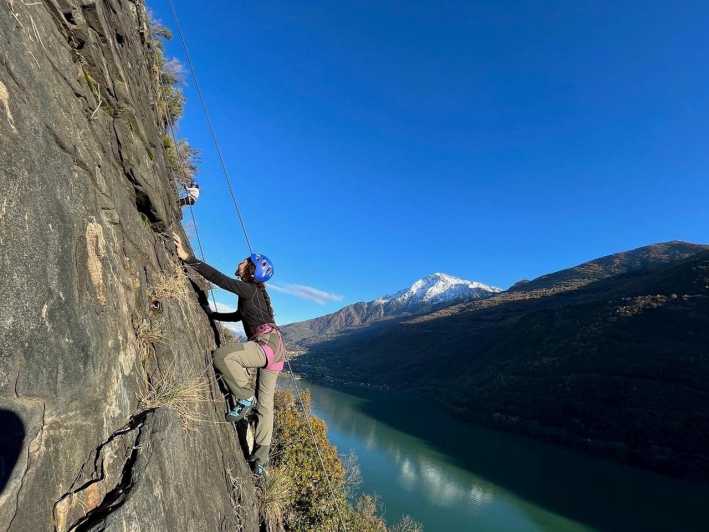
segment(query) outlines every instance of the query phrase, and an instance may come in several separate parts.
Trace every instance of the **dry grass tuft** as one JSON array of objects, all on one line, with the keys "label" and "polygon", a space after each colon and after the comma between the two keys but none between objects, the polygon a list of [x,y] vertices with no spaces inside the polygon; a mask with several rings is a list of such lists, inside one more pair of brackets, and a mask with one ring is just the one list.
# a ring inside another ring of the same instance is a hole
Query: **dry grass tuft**
[{"label": "dry grass tuft", "polygon": [[225,470],[227,475],[229,494],[231,504],[233,512],[229,519],[229,530],[234,530],[238,532],[243,531],[244,527],[242,515],[244,512],[244,508],[242,504],[242,478],[234,476],[230,468],[227,466]]},{"label": "dry grass tuft", "polygon": [[168,408],[174,411],[180,420],[184,430],[193,430],[195,422],[208,421],[201,416],[201,403],[208,402],[209,383],[206,377],[206,370],[196,374],[182,375],[178,373],[177,365],[174,360],[166,369],[158,369],[150,377],[143,368],[140,372],[138,395],[140,406],[144,409]]},{"label": "dry grass tuft", "polygon": [[140,361],[143,363],[153,357],[155,357],[155,344],[163,343],[165,341],[165,337],[160,329],[155,324],[145,318],[135,329],[136,337],[138,345],[138,349],[140,357]]},{"label": "dry grass tuft", "polygon": [[272,532],[283,529],[284,518],[291,501],[293,495],[294,485],[293,478],[284,470],[280,468],[275,468],[270,470],[263,480],[260,490],[260,510],[263,522],[268,532]]},{"label": "dry grass tuft", "polygon": [[160,272],[152,289],[152,297],[159,300],[172,299],[184,304],[189,299],[191,292],[186,274],[179,266],[175,265],[172,269],[165,272]]}]

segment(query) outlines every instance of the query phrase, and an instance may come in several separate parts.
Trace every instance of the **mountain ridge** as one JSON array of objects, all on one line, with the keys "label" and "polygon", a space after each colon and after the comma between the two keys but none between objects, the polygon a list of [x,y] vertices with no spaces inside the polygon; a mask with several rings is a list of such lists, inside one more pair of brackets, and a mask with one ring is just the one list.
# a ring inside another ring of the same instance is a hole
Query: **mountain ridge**
[{"label": "mountain ridge", "polygon": [[709,478],[709,401],[704,384],[709,377],[709,246],[672,241],[605,257],[533,280],[520,289],[503,292],[482,300],[452,305],[429,313],[378,322],[309,344],[307,352],[294,360],[295,369],[314,381],[400,390],[434,398],[448,410],[469,421],[567,445],[675,476]]},{"label": "mountain ridge", "polygon": [[671,263],[683,260],[698,253],[709,249],[709,245],[674,240],[644,246],[600,257],[529,280],[518,281],[507,290],[494,295],[483,302],[466,302],[453,305],[427,313],[423,319],[434,318],[440,315],[450,315],[456,312],[476,309],[518,300],[539,298],[576,290],[593,283],[611,277],[636,273],[640,271],[656,269]]},{"label": "mountain ridge", "polygon": [[332,313],[313,319],[286,325],[281,328],[288,344],[295,349],[306,346],[308,340],[314,337],[328,337],[350,328],[363,326],[378,321],[405,315],[413,315],[461,301],[486,298],[503,290],[499,288],[436,271],[413,282],[409,287],[373,300],[357,302],[346,306]]}]

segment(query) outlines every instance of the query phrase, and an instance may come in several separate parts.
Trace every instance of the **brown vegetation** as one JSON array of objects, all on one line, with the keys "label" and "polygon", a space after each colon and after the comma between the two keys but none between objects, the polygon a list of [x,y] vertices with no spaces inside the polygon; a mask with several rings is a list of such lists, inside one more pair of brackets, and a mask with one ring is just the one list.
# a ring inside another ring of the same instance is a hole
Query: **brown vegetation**
[{"label": "brown vegetation", "polygon": [[[377,498],[363,494],[353,503],[353,489],[359,482],[358,468],[352,457],[339,457],[336,448],[327,440],[327,428],[324,422],[311,414],[309,393],[301,394],[302,404],[288,391],[281,390],[276,393],[275,404],[275,429],[272,450],[272,467],[265,485],[262,506],[262,516],[268,530],[277,530],[281,527],[287,530],[329,530],[344,530],[362,532],[386,532],[388,528],[383,520]],[[409,532],[420,532],[423,528],[407,516],[392,529]]]},{"label": "brown vegetation", "polygon": [[153,84],[155,88],[155,102],[157,114],[160,118],[160,125],[164,132],[163,137],[163,144],[166,165],[172,174],[176,184],[180,186],[187,186],[192,183],[197,171],[198,153],[196,149],[192,148],[187,140],[175,138],[173,128],[183,113],[185,100],[180,86],[183,82],[182,66],[176,58],[166,59],[163,42],[172,38],[171,32],[157,20],[151,17],[150,22],[150,28],[149,48],[152,52],[153,76]]}]

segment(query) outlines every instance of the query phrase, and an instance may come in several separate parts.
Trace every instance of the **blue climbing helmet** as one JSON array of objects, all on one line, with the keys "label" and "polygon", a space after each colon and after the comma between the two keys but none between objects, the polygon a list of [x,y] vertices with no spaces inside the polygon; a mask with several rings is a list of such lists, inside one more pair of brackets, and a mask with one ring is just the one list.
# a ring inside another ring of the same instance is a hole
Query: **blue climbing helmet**
[{"label": "blue climbing helmet", "polygon": [[252,253],[249,259],[255,267],[254,277],[255,281],[262,283],[266,282],[273,276],[273,266],[270,260],[264,255],[256,253]]}]

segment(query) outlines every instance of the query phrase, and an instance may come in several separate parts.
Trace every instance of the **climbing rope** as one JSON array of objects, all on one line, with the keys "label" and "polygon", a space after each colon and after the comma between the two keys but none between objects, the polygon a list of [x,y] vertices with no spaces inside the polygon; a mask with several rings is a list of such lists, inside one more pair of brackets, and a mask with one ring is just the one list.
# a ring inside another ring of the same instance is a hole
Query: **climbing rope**
[{"label": "climbing rope", "polygon": [[188,64],[189,69],[205,116],[212,141],[215,147],[233,204],[245,238],[247,246],[251,254],[253,254],[253,250],[242,213],[236,196],[233,188],[231,179],[209,111],[207,104],[198,81],[187,43],[175,8],[172,0],[167,0],[169,4]]},{"label": "climbing rope", "polygon": [[[165,121],[168,127],[172,140],[179,167],[182,172],[183,182],[187,181],[186,166],[187,162],[184,156],[179,152],[177,138],[173,126],[175,119],[171,114],[169,107],[165,105]],[[197,241],[201,260],[206,262],[206,257],[199,233],[197,221],[192,204],[188,204],[190,214],[195,230],[195,234]],[[210,283],[208,290],[215,308],[216,313],[218,310],[213,288]],[[158,67],[158,83],[162,85],[162,72]],[[159,108],[163,109],[160,92],[158,91]],[[183,186],[186,190],[186,186],[183,183]]]},{"label": "climbing rope", "polygon": [[[206,102],[199,83],[186,39],[183,32],[176,9],[172,0],[167,0],[178,32],[192,78],[205,116],[212,141],[219,158],[222,170],[235,210],[236,214],[244,235],[247,246],[252,255],[253,250],[242,213],[235,193],[233,188],[231,179]],[[283,353],[299,404],[319,459],[331,497],[337,506],[337,516],[342,530],[347,530],[342,514],[342,510],[333,488],[331,479],[325,464],[321,450],[307,414],[300,390],[289,359],[287,353]],[[190,204],[190,210],[195,227],[199,246],[204,260],[204,256],[198,234],[196,220]],[[173,141],[177,147],[173,128],[170,124]]]}]

